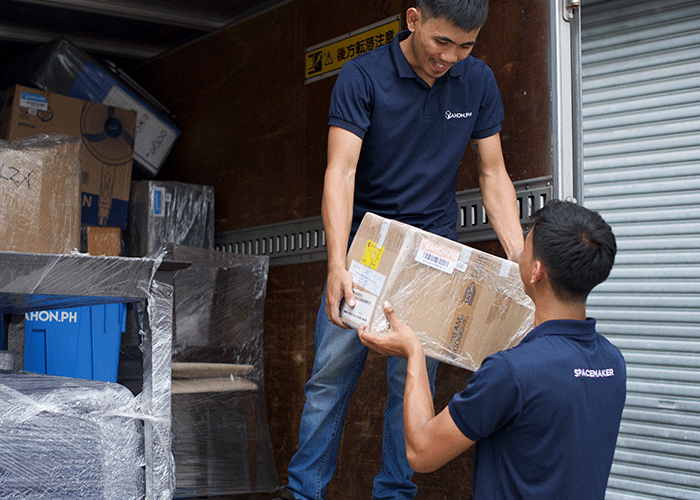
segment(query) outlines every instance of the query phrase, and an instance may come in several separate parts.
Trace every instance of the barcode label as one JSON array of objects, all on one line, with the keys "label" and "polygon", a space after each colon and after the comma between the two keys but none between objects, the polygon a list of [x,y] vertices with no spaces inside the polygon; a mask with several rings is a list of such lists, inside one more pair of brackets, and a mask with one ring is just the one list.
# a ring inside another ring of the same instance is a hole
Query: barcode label
[{"label": "barcode label", "polygon": [[417,253],[415,260],[420,263],[427,265],[441,271],[452,274],[458,261],[460,255],[460,251],[423,239]]},{"label": "barcode label", "polygon": [[420,250],[421,254],[420,260],[425,261],[423,262],[429,263],[439,268],[446,268],[449,266],[450,262],[447,260],[437,256],[424,251]]},{"label": "barcode label", "polygon": [[48,101],[46,95],[22,91],[20,94],[20,107],[25,107],[33,110],[37,110],[46,111],[48,108]]}]

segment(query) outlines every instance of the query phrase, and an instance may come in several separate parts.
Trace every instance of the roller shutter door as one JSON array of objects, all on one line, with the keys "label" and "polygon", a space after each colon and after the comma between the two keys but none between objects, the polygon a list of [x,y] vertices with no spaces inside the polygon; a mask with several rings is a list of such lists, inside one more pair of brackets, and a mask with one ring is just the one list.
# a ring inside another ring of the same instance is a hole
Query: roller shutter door
[{"label": "roller shutter door", "polygon": [[616,264],[608,281],[596,288],[589,300],[589,315],[598,318],[599,330],[622,350],[628,366],[628,394],[606,499],[700,499],[700,0],[590,0],[583,3],[581,14],[584,163],[584,205],[601,213],[612,226],[618,241]]}]

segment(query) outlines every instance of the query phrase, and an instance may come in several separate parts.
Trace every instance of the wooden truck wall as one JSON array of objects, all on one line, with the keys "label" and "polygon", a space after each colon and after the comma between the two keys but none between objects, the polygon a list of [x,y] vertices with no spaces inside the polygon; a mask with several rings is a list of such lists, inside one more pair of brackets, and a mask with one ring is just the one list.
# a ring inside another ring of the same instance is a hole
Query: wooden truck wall
[{"label": "wooden truck wall", "polygon": [[[148,62],[132,71],[132,76],[178,116],[182,134],[157,178],[212,185],[215,189],[216,232],[224,232],[319,215],[326,158],[328,106],[335,76],[305,84],[305,49],[400,14],[401,29],[405,29],[405,11],[416,3],[397,0],[292,0]],[[550,67],[547,0],[491,0],[489,19],[480,34],[473,55],[486,61],[495,73],[505,106],[505,118],[501,135],[506,164],[513,181],[551,175]],[[325,261],[270,267],[265,310],[265,380],[270,426],[281,483],[286,484],[286,467],[297,446],[299,420],[304,402],[304,385],[311,372],[314,358],[314,326],[326,273]],[[338,469],[328,491],[329,498],[365,499],[371,496],[372,478],[380,469],[383,412],[386,392],[385,359],[371,352],[349,409],[339,454]],[[417,474],[418,499],[471,498],[472,452],[467,453],[433,474]],[[471,373],[443,364],[438,368],[436,406],[439,411],[467,382]],[[458,179],[458,191],[479,187],[471,150],[466,151]],[[497,240],[471,244],[480,249],[503,256]]]}]

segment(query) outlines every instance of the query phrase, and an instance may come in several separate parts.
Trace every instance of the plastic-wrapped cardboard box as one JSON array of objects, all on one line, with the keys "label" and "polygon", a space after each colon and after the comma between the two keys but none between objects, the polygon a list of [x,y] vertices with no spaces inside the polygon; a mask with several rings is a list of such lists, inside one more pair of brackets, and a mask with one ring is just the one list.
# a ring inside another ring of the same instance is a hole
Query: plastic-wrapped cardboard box
[{"label": "plastic-wrapped cardboard box", "polygon": [[532,327],[534,316],[534,304],[524,292],[517,264],[400,222],[386,219],[371,213],[366,213],[347,255],[347,266],[353,277],[356,305],[353,309],[342,303],[341,316],[348,325],[355,327],[365,323],[375,332],[386,332],[389,326],[383,310],[383,302],[391,301],[399,317],[418,334],[428,356],[474,371],[488,355],[516,345]]},{"label": "plastic-wrapped cardboard box", "polygon": [[86,498],[109,500],[139,500],[144,498],[144,459],[142,413],[138,409],[136,399],[125,387],[112,383],[19,372],[0,372],[0,421],[3,427],[3,438],[0,442],[0,498],[8,500],[20,499],[49,500]]},{"label": "plastic-wrapped cardboard box", "polygon": [[125,233],[125,250],[129,256],[141,257],[152,253],[168,242],[198,248],[213,249],[215,236],[214,227],[214,190],[212,186],[172,181],[140,180],[132,182],[128,218],[128,227]]},{"label": "plastic-wrapped cardboard box", "polygon": [[39,134],[59,134],[78,137],[83,141],[80,158],[82,170],[82,214],[81,219],[83,224],[125,228],[126,224],[131,178],[136,115],[134,111],[107,106],[17,85],[4,91],[0,113],[0,137],[10,141]]},{"label": "plastic-wrapped cardboard box", "polygon": [[30,138],[12,142],[0,141],[0,235],[0,251],[58,254],[69,253],[80,246],[80,179],[81,169],[79,160],[81,142],[78,138],[65,136],[34,136]]}]

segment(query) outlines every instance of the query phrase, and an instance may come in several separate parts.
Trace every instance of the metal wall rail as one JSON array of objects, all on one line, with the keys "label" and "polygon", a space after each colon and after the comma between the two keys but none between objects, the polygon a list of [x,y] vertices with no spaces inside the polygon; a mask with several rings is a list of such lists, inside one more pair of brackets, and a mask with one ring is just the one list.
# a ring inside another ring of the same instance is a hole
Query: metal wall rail
[{"label": "metal wall rail", "polygon": [[[321,216],[307,218],[216,234],[215,246],[217,250],[239,254],[256,255],[269,255],[271,265],[285,265],[326,260],[326,242]],[[457,192],[456,197],[459,213],[457,225],[458,242],[464,243],[493,240],[496,236],[488,220],[481,197],[479,188]],[[552,177],[543,177],[514,182],[519,207],[521,223],[525,231],[534,212],[543,206],[552,197]]]}]

